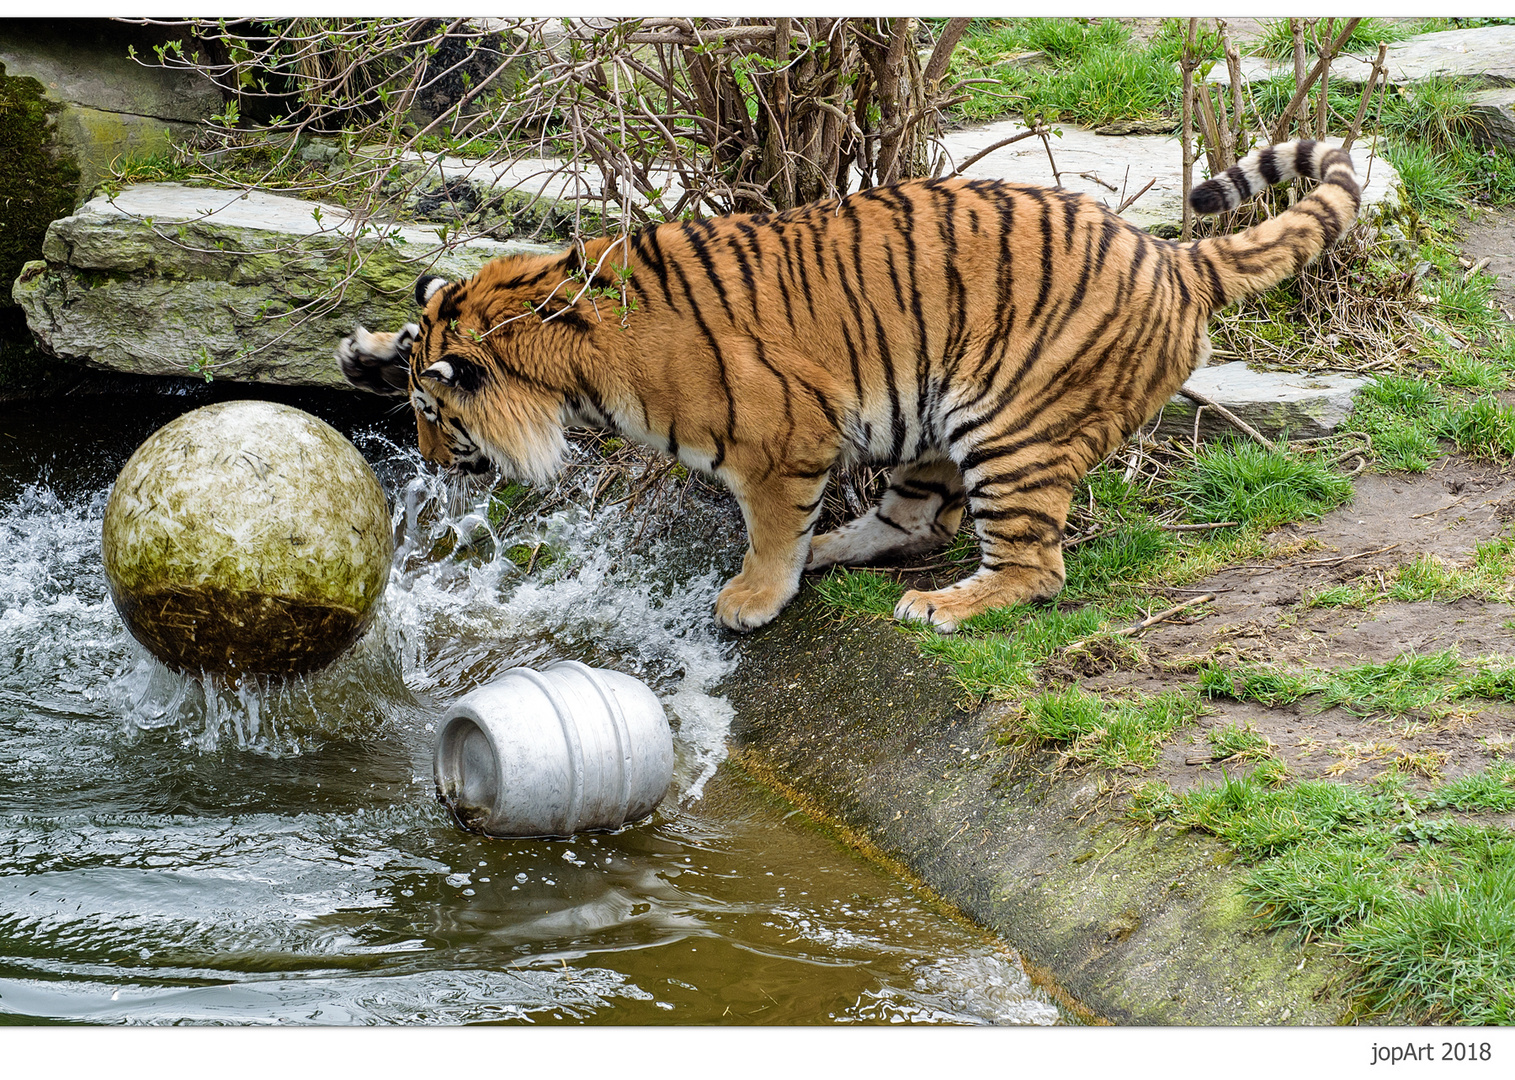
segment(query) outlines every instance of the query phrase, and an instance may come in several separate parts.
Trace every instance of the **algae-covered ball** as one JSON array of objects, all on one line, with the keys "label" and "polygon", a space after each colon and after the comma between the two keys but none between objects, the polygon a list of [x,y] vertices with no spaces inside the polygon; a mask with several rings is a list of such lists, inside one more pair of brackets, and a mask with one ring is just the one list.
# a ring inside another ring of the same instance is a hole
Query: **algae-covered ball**
[{"label": "algae-covered ball", "polygon": [[322,667],[351,646],[369,625],[386,584],[394,551],[388,503],[376,476],[355,448],[331,426],[298,409],[262,401],[236,401],[201,407],[165,425],[146,440],[122,468],[108,500],[103,523],[103,560],[112,599],[134,637],[165,663],[190,672],[291,675]]}]

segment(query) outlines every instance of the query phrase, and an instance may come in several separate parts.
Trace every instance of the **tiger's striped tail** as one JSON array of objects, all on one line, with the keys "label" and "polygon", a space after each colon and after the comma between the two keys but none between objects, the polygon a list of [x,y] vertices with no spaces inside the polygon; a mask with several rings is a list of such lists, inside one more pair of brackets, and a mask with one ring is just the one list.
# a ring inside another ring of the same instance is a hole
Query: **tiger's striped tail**
[{"label": "tiger's striped tail", "polygon": [[1299,140],[1260,148],[1214,178],[1195,186],[1190,195],[1190,206],[1201,215],[1229,211],[1270,186],[1303,176],[1323,181],[1311,194],[1272,218],[1240,233],[1199,241],[1198,249],[1211,257],[1216,275],[1217,308],[1268,288],[1297,273],[1355,224],[1361,199],[1361,186],[1348,152],[1315,140]]}]

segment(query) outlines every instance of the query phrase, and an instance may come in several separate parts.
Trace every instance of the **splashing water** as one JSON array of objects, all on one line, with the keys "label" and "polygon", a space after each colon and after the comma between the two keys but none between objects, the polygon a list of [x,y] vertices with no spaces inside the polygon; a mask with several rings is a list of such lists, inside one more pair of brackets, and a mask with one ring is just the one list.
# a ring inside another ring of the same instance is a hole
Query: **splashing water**
[{"label": "splashing water", "polygon": [[[393,498],[398,551],[382,608],[362,642],[328,669],[300,679],[231,681],[188,677],[155,662],[128,634],[112,606],[100,566],[100,528],[109,481],[148,426],[142,419],[86,469],[53,448],[48,462],[0,458],[0,1015],[110,1023],[778,1022],[1050,1023],[1058,1014],[997,947],[959,929],[902,886],[800,824],[790,807],[721,770],[733,709],[714,690],[736,668],[735,646],[714,628],[713,597],[740,557],[741,527],[730,505],[687,500],[670,521],[648,530],[645,510],[598,507],[588,489],[553,511],[491,523],[486,490],[449,485],[381,433],[353,436]],[[676,791],[648,825],[567,842],[507,841],[459,833],[433,796],[430,729],[449,701],[517,664],[540,666],[561,658],[621,669],[650,683],[677,731]],[[38,445],[57,447],[56,428],[97,431],[62,411],[39,425]],[[638,533],[686,533],[642,543]]]}]

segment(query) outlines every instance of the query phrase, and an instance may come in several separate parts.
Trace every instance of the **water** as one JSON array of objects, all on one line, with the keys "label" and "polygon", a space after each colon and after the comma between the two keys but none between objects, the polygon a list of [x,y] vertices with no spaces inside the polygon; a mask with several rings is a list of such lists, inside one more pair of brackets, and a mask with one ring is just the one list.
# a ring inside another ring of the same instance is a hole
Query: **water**
[{"label": "water", "polygon": [[[0,406],[0,1022],[298,1024],[613,1023],[1051,1023],[1058,1015],[1008,954],[910,888],[831,841],[795,810],[721,765],[731,708],[711,690],[736,667],[735,647],[712,629],[713,595],[738,558],[739,521],[730,506],[690,495],[678,516],[701,542],[648,540],[646,513],[563,501],[496,531],[416,462],[408,420],[346,395],[273,395],[318,413],[354,438],[393,496],[404,535],[376,626],[352,653],[311,679],[210,686],[164,669],[129,638],[111,604],[99,566],[99,527],[110,481],[145,435],[185,410],[240,392],[218,384],[133,398]],[[565,658],[620,668],[646,680],[665,702],[678,733],[675,789],[648,825],[564,842],[499,840],[461,833],[435,801],[430,763],[434,723],[447,702],[511,666]],[[531,574],[507,556],[536,551]]]}]

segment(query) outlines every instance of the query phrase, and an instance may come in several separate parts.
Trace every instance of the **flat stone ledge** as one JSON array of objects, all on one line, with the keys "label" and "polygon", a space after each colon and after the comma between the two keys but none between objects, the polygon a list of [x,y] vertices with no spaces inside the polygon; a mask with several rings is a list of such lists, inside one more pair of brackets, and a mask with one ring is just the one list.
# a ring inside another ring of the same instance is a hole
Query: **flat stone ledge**
[{"label": "flat stone ledge", "polygon": [[[11,293],[44,349],[56,356],[123,373],[179,376],[209,372],[216,378],[290,385],[346,387],[333,355],[337,342],[358,322],[374,329],[392,329],[415,317],[414,282],[423,272],[467,278],[492,257],[552,250],[539,245],[479,240],[445,251],[436,231],[417,226],[365,228],[342,208],[272,194],[169,184],[144,184],[93,199],[74,214],[51,223],[43,244],[43,259],[26,264]],[[340,304],[330,303],[330,293],[346,277]]]},{"label": "flat stone ledge", "polygon": [[[1151,180],[1153,185],[1121,215],[1126,220],[1144,229],[1178,225],[1182,219],[1182,157],[1176,136],[1143,135],[1107,136],[1070,125],[1059,125],[1061,133],[1050,137],[1057,175],[1040,138],[1027,139],[989,153],[964,172],[964,176],[1046,186],[1061,183],[1065,190],[1083,193],[1105,203],[1112,211]],[[1367,147],[1357,146],[1351,151],[1363,183],[1360,216],[1366,221],[1397,206],[1400,178],[1392,166],[1380,156],[1367,163]],[[943,143],[954,161],[964,161],[984,147],[1025,130],[1019,121],[1007,121],[947,133]],[[1196,169],[1195,182],[1204,178]]]},{"label": "flat stone ledge", "polygon": [[[1515,86],[1515,26],[1491,26],[1424,34],[1388,45],[1386,55],[1386,78],[1392,84],[1409,84],[1435,76],[1470,78],[1492,86]],[[1360,86],[1368,81],[1376,48],[1363,55],[1342,55],[1331,63],[1330,79]],[[1276,76],[1293,77],[1293,62],[1252,56],[1241,58],[1240,73],[1244,83],[1263,81]],[[1230,86],[1230,75],[1225,64],[1216,64],[1204,80],[1210,84]]]},{"label": "flat stone ledge", "polygon": [[[1356,394],[1369,380],[1337,374],[1275,372],[1252,370],[1243,360],[1199,369],[1184,384],[1219,403],[1265,435],[1310,438],[1333,434],[1351,413]],[[1179,393],[1165,405],[1150,433],[1159,437],[1192,437],[1195,432],[1195,415],[1199,412],[1199,439],[1204,440],[1239,434],[1236,428],[1210,408],[1201,409],[1193,401]]]}]

